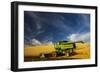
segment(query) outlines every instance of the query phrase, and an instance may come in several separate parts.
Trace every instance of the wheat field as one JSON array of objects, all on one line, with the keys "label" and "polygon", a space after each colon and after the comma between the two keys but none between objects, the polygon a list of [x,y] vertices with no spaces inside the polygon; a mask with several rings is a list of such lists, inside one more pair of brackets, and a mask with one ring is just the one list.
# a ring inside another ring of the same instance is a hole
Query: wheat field
[{"label": "wheat field", "polygon": [[76,47],[75,51],[77,54],[70,57],[72,58],[85,59],[89,59],[90,57],[90,45],[87,43],[76,43]]},{"label": "wheat field", "polygon": [[[35,46],[25,47],[24,50],[24,61],[28,61],[26,60],[30,61],[34,61],[32,60],[39,58],[40,54],[44,53],[45,54],[49,53],[54,52],[56,51],[54,47],[54,45],[41,45],[39,46]],[[89,43],[74,43],[76,44],[76,48],[74,50],[75,54],[70,56],[67,56],[55,57],[55,61],[57,59],[89,59],[90,57],[90,47]]]}]

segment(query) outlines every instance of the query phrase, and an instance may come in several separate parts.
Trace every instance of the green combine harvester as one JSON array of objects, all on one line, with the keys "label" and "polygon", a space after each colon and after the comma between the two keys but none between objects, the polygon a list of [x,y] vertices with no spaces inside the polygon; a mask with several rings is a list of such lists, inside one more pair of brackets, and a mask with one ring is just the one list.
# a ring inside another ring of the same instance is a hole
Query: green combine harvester
[{"label": "green combine harvester", "polygon": [[74,49],[76,48],[75,43],[67,41],[61,41],[59,42],[54,44],[54,48],[55,46],[57,56],[61,56],[65,55],[70,56],[73,52],[74,54]]}]

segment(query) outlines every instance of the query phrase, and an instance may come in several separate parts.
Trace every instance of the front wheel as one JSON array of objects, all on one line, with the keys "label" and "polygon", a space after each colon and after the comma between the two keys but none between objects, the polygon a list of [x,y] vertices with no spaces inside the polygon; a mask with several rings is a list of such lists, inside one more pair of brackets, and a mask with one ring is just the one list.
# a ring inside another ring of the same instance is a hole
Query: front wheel
[{"label": "front wheel", "polygon": [[70,49],[66,50],[65,54],[66,56],[70,56],[70,50],[68,50]]}]

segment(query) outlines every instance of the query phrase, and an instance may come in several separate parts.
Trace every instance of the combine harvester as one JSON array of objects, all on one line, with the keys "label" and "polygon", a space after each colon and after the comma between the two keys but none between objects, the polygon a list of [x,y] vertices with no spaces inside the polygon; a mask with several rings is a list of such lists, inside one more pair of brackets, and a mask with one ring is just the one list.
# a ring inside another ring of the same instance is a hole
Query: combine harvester
[{"label": "combine harvester", "polygon": [[54,46],[56,50],[56,56],[60,56],[64,55],[69,56],[73,53],[74,53],[74,50],[76,47],[75,43],[67,41],[61,41],[59,42],[54,44]]},{"label": "combine harvester", "polygon": [[39,56],[42,58],[51,58],[49,57],[54,58],[55,58],[55,59],[60,56],[71,56],[74,52],[74,48],[75,50],[76,46],[74,42],[64,41],[60,41],[56,43],[54,43],[54,45],[55,51],[50,53],[43,53]]}]

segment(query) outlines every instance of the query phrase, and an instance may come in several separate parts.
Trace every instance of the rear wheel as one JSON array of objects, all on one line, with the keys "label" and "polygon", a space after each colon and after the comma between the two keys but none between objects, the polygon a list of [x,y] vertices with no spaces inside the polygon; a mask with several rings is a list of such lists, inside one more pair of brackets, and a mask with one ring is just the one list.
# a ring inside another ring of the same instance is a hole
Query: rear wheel
[{"label": "rear wheel", "polygon": [[66,56],[70,56],[70,49],[67,49],[65,54]]}]

